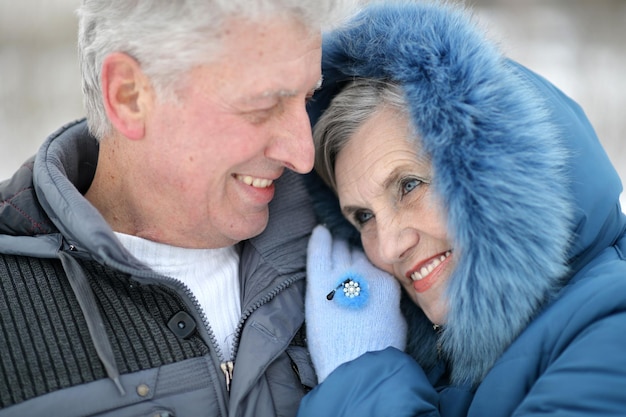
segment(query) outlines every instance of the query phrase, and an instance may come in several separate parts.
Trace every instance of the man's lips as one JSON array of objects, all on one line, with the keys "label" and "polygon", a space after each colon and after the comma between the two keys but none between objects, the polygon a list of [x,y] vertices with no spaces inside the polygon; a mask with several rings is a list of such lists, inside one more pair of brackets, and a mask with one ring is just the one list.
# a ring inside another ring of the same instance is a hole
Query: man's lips
[{"label": "man's lips", "polygon": [[254,177],[250,175],[234,174],[233,177],[241,187],[242,194],[241,195],[246,204],[250,204],[250,208],[255,207],[262,207],[266,208],[267,204],[273,199],[275,190],[274,178],[268,178]]},{"label": "man's lips", "polygon": [[248,175],[242,175],[236,174],[235,177],[238,181],[245,183],[247,185],[257,188],[267,188],[272,185],[274,180],[270,179],[253,177]]}]

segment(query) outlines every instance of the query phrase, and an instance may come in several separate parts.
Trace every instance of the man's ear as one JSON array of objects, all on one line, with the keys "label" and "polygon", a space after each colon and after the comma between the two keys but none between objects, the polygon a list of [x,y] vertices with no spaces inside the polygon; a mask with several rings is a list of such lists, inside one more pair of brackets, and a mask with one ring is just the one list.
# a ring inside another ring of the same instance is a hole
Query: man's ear
[{"label": "man's ear", "polygon": [[121,133],[130,139],[142,139],[145,132],[145,121],[149,103],[152,97],[152,89],[149,81],[136,60],[127,54],[118,52],[108,55],[103,61],[101,80],[104,106],[108,117],[112,125]]}]

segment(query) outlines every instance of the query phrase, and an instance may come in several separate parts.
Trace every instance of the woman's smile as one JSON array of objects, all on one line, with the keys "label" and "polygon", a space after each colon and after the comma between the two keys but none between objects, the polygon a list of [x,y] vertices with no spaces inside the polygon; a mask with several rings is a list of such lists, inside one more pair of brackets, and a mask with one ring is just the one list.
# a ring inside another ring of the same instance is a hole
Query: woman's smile
[{"label": "woman's smile", "polygon": [[440,271],[444,268],[452,252],[448,250],[427,260],[422,262],[414,268],[413,272],[410,272],[405,275],[413,281],[413,287],[416,291],[421,293],[427,291],[431,286],[438,276]]}]

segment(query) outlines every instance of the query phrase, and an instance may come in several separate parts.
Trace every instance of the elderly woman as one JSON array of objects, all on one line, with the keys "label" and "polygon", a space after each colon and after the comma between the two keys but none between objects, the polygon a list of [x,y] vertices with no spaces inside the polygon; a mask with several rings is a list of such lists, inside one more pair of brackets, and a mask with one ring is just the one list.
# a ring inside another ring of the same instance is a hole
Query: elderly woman
[{"label": "elderly woman", "polygon": [[[312,192],[322,222],[329,228],[317,227],[309,244],[307,303],[308,340],[321,383],[305,397],[299,416],[535,416],[546,415],[591,416],[626,415],[626,220],[618,201],[622,185],[582,110],[549,82],[500,54],[473,24],[467,11],[445,4],[370,5],[346,27],[325,38],[323,63],[324,85],[310,105],[317,150],[316,171],[338,198],[311,182]],[[402,315],[408,325],[406,348],[403,340],[404,324],[397,312],[398,296],[391,290],[379,291],[382,282],[392,281],[391,274],[403,289]],[[341,214],[355,227],[367,257],[380,271],[365,267],[350,231],[340,220]]]}]

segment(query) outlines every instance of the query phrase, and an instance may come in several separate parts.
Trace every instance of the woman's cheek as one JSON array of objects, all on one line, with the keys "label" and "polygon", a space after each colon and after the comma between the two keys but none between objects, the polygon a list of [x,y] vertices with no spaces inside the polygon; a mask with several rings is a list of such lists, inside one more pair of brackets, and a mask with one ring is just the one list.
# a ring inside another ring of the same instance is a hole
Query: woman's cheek
[{"label": "woman's cheek", "polygon": [[380,269],[394,276],[393,265],[383,262],[379,254],[378,246],[377,242],[373,239],[368,239],[361,235],[361,239],[364,251],[371,263]]}]

